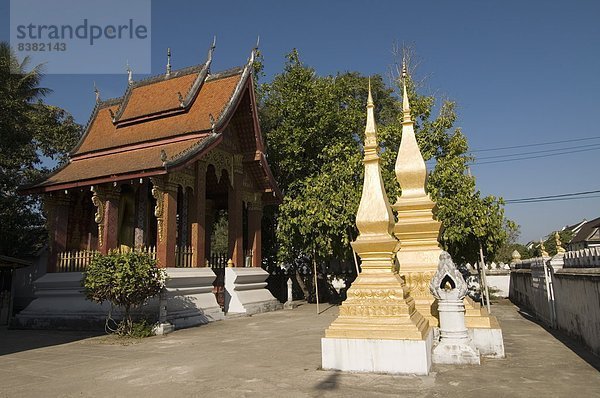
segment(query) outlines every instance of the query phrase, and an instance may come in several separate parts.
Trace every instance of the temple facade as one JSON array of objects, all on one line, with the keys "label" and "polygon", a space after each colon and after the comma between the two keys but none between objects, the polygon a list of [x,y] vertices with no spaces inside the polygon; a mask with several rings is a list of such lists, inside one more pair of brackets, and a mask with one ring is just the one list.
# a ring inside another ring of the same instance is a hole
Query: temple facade
[{"label": "temple facade", "polygon": [[[211,71],[214,43],[204,64],[172,71],[169,60],[165,74],[134,82],[130,72],[128,86],[123,97],[102,101],[96,90],[96,104],[79,142],[71,152],[69,162],[38,183],[22,188],[24,193],[41,195],[48,223],[49,243],[47,274],[34,283],[39,293],[45,289],[54,293],[39,296],[20,316],[22,326],[52,327],[58,318],[83,319],[95,310],[82,301],[81,274],[97,252],[105,254],[112,250],[136,250],[148,252],[168,274],[167,291],[173,292],[167,305],[170,319],[187,319],[182,326],[218,319],[216,314],[232,300],[238,303],[236,286],[225,292],[225,264],[240,270],[228,272],[238,285],[253,280],[253,289],[263,289],[249,298],[255,312],[275,305],[274,299],[261,284],[269,275],[261,269],[261,220],[264,206],[279,203],[282,196],[268,165],[260,129],[253,79],[254,50],[244,66],[217,73]],[[210,246],[217,217],[226,218],[227,243],[221,242],[218,250]],[[191,310],[175,302],[192,301]],[[58,297],[60,292],[70,291],[71,296]],[[236,304],[240,313],[247,308]],[[73,305],[75,295],[80,305]],[[39,321],[46,316],[48,322]]]},{"label": "temple facade", "polygon": [[278,203],[281,195],[267,162],[258,119],[252,72],[253,54],[245,66],[218,73],[211,73],[213,46],[204,64],[174,71],[136,82],[131,80],[124,95],[120,98],[102,101],[98,98],[81,140],[71,152],[69,162],[40,183],[26,188],[26,193],[38,193],[42,195],[50,236],[48,272],[85,268],[86,260],[71,258],[64,253],[138,249],[155,252],[159,267],[204,267],[211,256],[211,230],[217,214],[226,214],[228,221],[228,252],[222,254],[237,267],[246,266],[261,267],[261,222],[263,206]]}]

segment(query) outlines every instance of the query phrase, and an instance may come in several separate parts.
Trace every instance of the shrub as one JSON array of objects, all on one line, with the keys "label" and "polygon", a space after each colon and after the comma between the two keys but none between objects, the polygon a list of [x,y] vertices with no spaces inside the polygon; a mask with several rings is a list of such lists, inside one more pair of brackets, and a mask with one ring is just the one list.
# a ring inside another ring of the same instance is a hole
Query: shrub
[{"label": "shrub", "polygon": [[118,326],[117,332],[120,334],[133,335],[133,324],[131,314],[131,310],[144,304],[149,299],[159,294],[164,287],[166,276],[164,270],[158,269],[156,265],[156,261],[144,253],[136,252],[121,253],[112,252],[106,256],[99,255],[93,258],[84,275],[83,282],[87,299],[100,303],[108,301],[114,306],[122,307],[125,315]]}]

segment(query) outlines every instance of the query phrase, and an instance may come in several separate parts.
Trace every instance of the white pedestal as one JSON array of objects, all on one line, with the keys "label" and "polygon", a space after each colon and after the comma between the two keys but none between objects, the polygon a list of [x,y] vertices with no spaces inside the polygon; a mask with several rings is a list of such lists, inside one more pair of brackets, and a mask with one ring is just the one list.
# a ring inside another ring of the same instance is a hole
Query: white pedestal
[{"label": "white pedestal", "polygon": [[504,358],[505,356],[502,331],[500,328],[469,328],[468,331],[471,340],[482,356],[494,358]]},{"label": "white pedestal", "polygon": [[168,277],[166,284],[166,289],[167,321],[174,325],[175,329],[177,329],[204,324],[214,321],[223,319],[224,315],[219,305],[213,292],[213,281],[217,278],[211,268],[203,267],[201,268],[167,268],[166,270]]},{"label": "white pedestal", "polygon": [[427,375],[430,370],[432,361],[431,354],[433,333],[431,329],[425,340],[342,339],[338,338],[322,338],[322,369],[356,372],[367,372],[397,374],[408,374]]},{"label": "white pedestal", "polygon": [[478,351],[470,341],[467,342],[461,341],[455,344],[447,340],[443,340],[433,348],[432,357],[433,363],[440,364],[480,364],[480,355]]},{"label": "white pedestal", "polygon": [[33,282],[35,299],[22,311],[17,315],[14,321],[14,326],[19,327],[37,329],[76,329],[91,330],[103,328],[110,305],[106,302],[101,305],[85,299],[84,290],[81,284],[82,272],[70,272],[68,273],[48,273]]},{"label": "white pedestal", "polygon": [[282,308],[282,304],[266,289],[267,283],[265,282],[269,275],[266,271],[258,267],[250,267],[246,268],[238,267],[229,267],[225,269],[225,287],[226,291],[225,302],[225,311],[228,313],[242,313],[251,315],[256,313],[272,311]]}]

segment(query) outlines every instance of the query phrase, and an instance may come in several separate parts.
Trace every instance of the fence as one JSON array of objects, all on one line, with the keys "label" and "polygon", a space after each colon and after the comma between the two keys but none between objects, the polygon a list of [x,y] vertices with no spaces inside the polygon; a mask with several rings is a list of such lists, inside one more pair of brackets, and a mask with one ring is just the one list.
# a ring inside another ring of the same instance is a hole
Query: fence
[{"label": "fence", "polygon": [[[82,250],[80,251],[71,251],[58,253],[57,260],[57,272],[82,272],[86,269],[93,257],[100,253],[97,251]],[[189,268],[193,267],[193,248],[190,246],[175,247],[175,267],[184,268]],[[227,253],[212,253],[206,260],[208,268],[219,269],[227,267],[229,257]],[[156,246],[134,248],[133,251],[146,253],[153,259],[157,260],[157,255]],[[252,250],[244,250],[244,266],[248,267],[252,267]],[[123,252],[128,251],[120,248],[118,252]]]},{"label": "fence", "polygon": [[[99,251],[82,250],[78,251],[59,252],[57,258],[57,272],[83,272],[87,268],[93,257],[99,254]],[[148,247],[140,247],[133,250],[148,254],[152,259],[156,260],[156,246],[150,246]],[[128,250],[119,249],[119,252],[124,252]]]},{"label": "fence", "polygon": [[600,300],[600,267],[576,268],[566,268],[567,261],[565,252],[565,265],[563,269],[561,256],[528,259],[523,261],[520,268],[511,272],[510,279],[510,299],[513,303],[525,308],[538,319],[550,327],[557,329],[586,344],[594,354],[600,355],[600,308],[598,304]]},{"label": "fence", "polygon": [[600,267],[600,247],[591,248],[583,249],[576,251],[570,251],[565,253],[564,258],[564,264],[565,268],[591,268]]},{"label": "fence", "polygon": [[83,250],[79,251],[64,252],[58,253],[57,258],[57,272],[83,272],[90,262],[92,258],[100,252],[94,251]]},{"label": "fence", "polygon": [[191,246],[184,246],[182,247],[176,246],[175,253],[176,267],[183,268],[189,268],[193,267],[193,250]]}]

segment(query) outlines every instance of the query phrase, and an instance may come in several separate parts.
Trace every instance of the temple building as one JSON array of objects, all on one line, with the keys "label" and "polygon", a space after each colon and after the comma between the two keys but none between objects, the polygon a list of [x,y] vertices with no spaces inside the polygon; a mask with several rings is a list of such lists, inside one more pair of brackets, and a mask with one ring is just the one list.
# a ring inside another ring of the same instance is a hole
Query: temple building
[{"label": "temple building", "polygon": [[[217,73],[210,71],[215,46],[213,42],[204,64],[171,71],[170,54],[165,74],[133,82],[130,71],[128,86],[123,97],[102,101],[96,90],[96,104],[79,142],[71,152],[69,162],[38,183],[24,188],[23,193],[41,194],[48,224],[49,237],[48,274],[83,271],[95,252],[106,253],[114,249],[147,251],[156,258],[159,268],[210,268],[210,259],[217,258],[236,267],[261,267],[261,222],[263,206],[279,203],[282,196],[269,167],[259,124],[253,77],[254,49],[245,65]],[[227,253],[215,253],[211,248],[212,229],[218,214],[226,214],[228,245]]]},{"label": "temple building", "polygon": [[218,73],[211,73],[211,64],[214,47],[210,48],[206,63],[172,72],[169,65],[165,74],[135,82],[131,80],[123,97],[104,101],[98,100],[80,141],[71,152],[69,162],[41,182],[27,188],[25,192],[42,194],[50,233],[50,254],[48,272],[56,272],[61,253],[84,250],[97,250],[103,253],[119,248],[156,247],[159,267],[204,266],[211,252],[210,242],[211,228],[217,211],[226,210],[228,217],[229,257],[235,266],[245,266],[244,253],[252,253],[251,266],[261,266],[261,220],[263,205],[279,203],[281,195],[267,162],[258,119],[252,72],[253,54],[245,66]]}]

